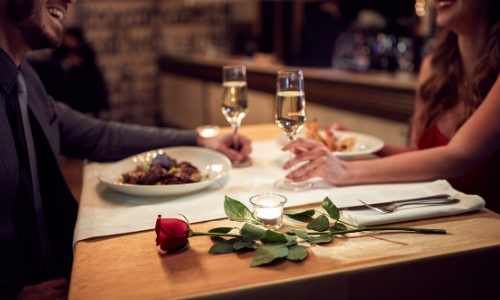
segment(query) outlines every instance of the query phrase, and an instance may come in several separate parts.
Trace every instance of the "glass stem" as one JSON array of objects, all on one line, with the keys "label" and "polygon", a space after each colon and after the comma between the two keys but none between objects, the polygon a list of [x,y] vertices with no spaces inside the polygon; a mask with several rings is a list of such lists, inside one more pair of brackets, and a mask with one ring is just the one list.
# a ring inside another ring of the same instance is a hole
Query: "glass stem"
[{"label": "glass stem", "polygon": [[[287,140],[290,141],[294,140],[294,136],[290,135],[287,135]],[[292,159],[295,155],[293,153],[293,149],[290,149],[290,159]],[[294,184],[292,183],[294,182],[289,179],[285,179],[285,182],[288,184]],[[291,172],[292,172],[296,170],[297,168],[295,164],[293,167],[292,165]]]},{"label": "glass stem", "polygon": [[237,124],[232,124],[233,134],[233,147],[235,150],[239,150],[238,135],[238,129],[239,125]]}]

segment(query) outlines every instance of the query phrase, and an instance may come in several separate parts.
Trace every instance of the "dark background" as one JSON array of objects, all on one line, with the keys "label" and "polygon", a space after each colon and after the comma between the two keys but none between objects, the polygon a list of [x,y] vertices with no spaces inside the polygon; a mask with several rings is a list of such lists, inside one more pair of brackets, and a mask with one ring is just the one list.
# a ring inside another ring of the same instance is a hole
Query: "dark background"
[{"label": "dark background", "polygon": [[[302,12],[296,12],[294,1],[281,1],[278,6],[276,1],[262,1],[260,5],[261,13],[261,34],[258,38],[258,51],[266,53],[281,52],[282,59],[285,63],[292,64],[298,61],[297,54],[293,52],[294,39],[292,35],[296,33],[293,25],[297,17],[297,13],[302,13],[304,21],[309,19],[313,20],[318,18],[312,14],[317,13],[321,1],[314,1],[306,3]],[[341,11],[341,21],[347,28],[355,20],[359,12],[364,9],[369,9],[378,12],[385,17],[387,23],[385,28],[377,31],[398,36],[414,36],[414,24],[416,20],[414,0],[386,0],[382,1],[366,0],[337,0]],[[283,49],[276,49],[276,39],[282,39]],[[277,22],[278,17],[282,19],[282,22]],[[240,48],[235,51],[244,52]],[[282,28],[275,28],[280,25]],[[405,24],[401,24],[403,19]]]}]

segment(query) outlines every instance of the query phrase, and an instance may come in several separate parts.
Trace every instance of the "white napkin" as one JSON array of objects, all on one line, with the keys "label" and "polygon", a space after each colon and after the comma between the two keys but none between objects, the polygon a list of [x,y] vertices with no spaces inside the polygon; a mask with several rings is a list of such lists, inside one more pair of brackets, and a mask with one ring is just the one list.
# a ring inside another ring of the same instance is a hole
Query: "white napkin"
[{"label": "white napkin", "polygon": [[421,206],[414,205],[404,206],[392,213],[384,214],[369,209],[363,210],[341,210],[342,216],[348,222],[360,226],[366,226],[393,223],[412,220],[454,215],[481,209],[485,207],[485,201],[480,197],[476,195],[467,195],[456,190],[445,180],[432,181],[434,182],[402,184],[378,185],[371,185],[350,187],[334,190],[329,195],[333,203],[339,208],[360,205],[358,198],[370,204],[392,201],[390,200],[405,199],[429,196],[437,194],[448,194],[453,198],[460,199],[459,203],[451,205],[443,205]]}]

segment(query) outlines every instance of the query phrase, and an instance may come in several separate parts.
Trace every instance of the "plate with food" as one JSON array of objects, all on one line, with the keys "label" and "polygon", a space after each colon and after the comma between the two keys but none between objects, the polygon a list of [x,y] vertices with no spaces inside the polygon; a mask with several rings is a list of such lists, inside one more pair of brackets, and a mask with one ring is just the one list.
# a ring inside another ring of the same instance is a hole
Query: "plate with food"
[{"label": "plate with food", "polygon": [[188,193],[198,191],[208,187],[225,177],[231,168],[231,162],[227,157],[216,151],[200,147],[172,147],[148,151],[135,155],[112,164],[98,175],[99,180],[112,189],[127,194],[139,196],[162,196]]},{"label": "plate with food", "polygon": [[[324,130],[320,130],[316,119],[305,125],[303,130],[296,137],[304,137],[322,142],[326,146],[338,157],[348,157],[373,153],[380,150],[384,146],[384,142],[381,139],[371,135],[350,131],[330,130],[327,128]],[[283,138],[283,144],[287,141]]]}]

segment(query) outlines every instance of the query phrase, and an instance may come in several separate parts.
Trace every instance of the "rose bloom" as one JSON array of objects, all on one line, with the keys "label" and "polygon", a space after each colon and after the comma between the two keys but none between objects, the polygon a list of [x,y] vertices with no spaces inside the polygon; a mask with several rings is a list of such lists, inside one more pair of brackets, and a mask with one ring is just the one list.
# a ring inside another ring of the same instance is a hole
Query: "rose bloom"
[{"label": "rose bloom", "polygon": [[156,240],[156,246],[160,245],[160,249],[163,251],[171,251],[180,249],[184,247],[188,242],[189,232],[189,228],[188,224],[184,221],[179,219],[173,218],[162,218],[159,214],[156,222],[155,231],[157,235]]}]

